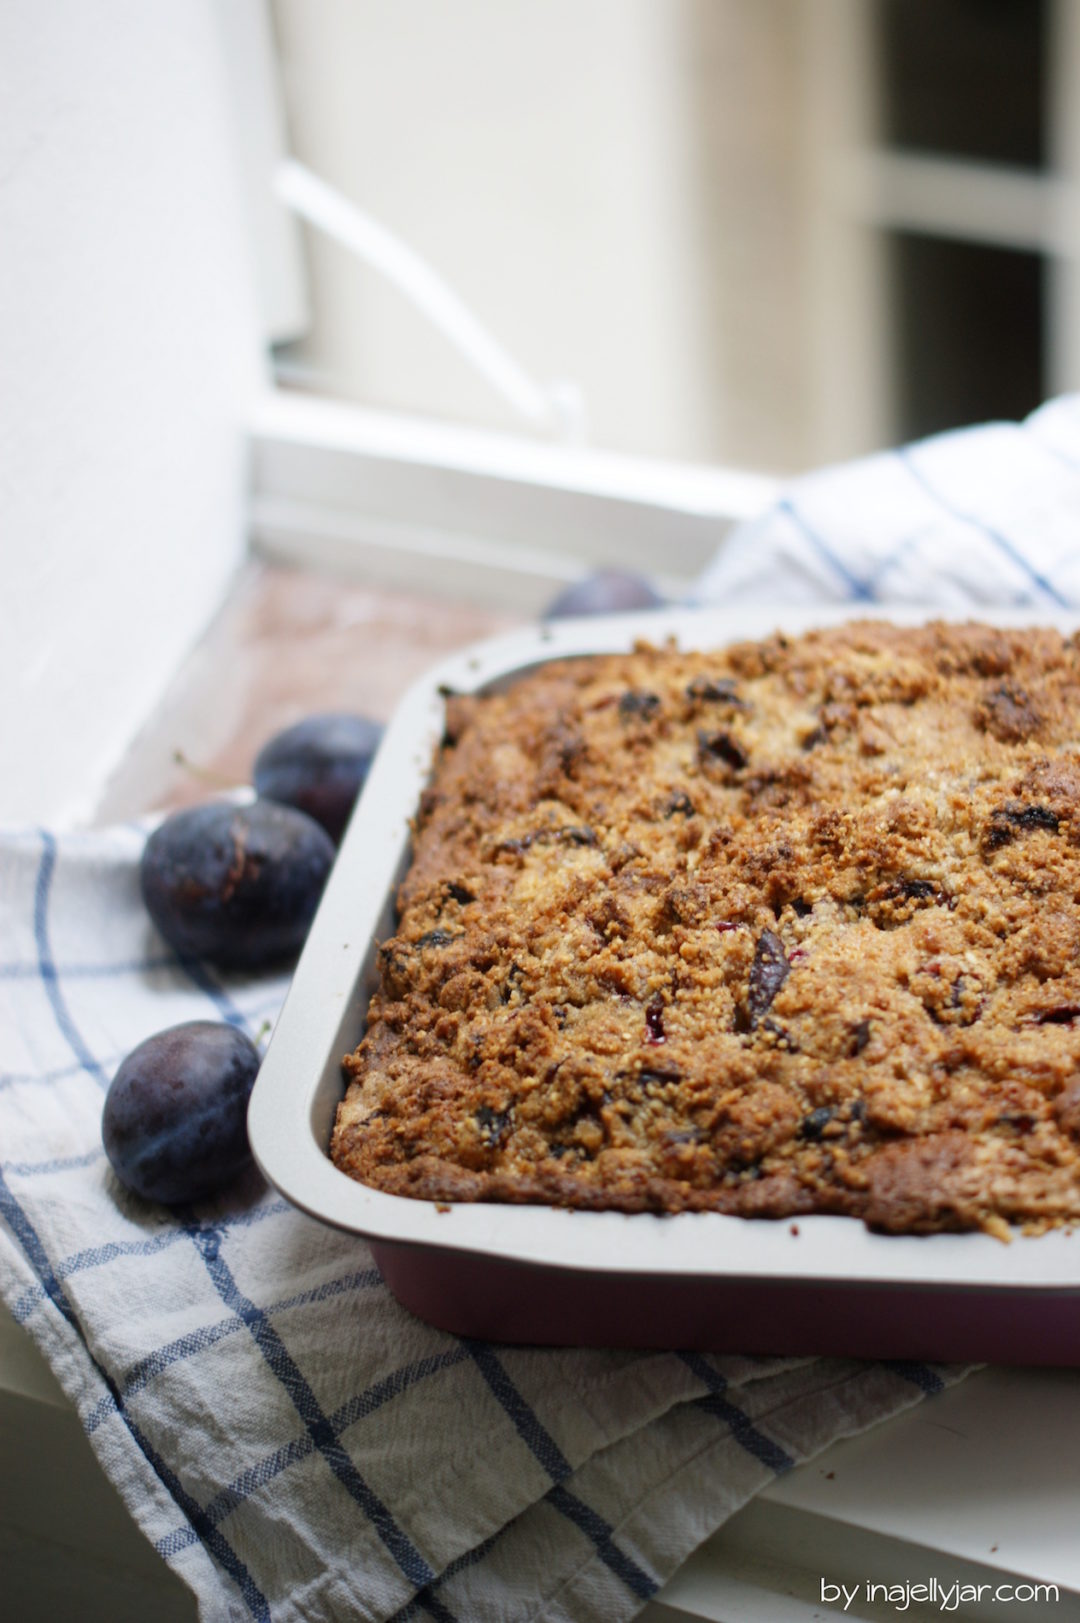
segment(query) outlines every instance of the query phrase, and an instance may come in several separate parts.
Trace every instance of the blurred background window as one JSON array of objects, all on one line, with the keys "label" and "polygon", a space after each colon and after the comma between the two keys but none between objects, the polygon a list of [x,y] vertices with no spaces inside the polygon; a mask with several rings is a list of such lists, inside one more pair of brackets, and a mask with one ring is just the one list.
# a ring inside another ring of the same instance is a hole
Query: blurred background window
[{"label": "blurred background window", "polygon": [[880,82],[882,140],[889,145],[1000,163],[1041,167],[1048,162],[1046,102],[1049,79],[1048,0],[872,0],[877,10],[875,70]]},{"label": "blurred background window", "polygon": [[[942,221],[937,232],[895,231],[886,240],[891,352],[888,360],[894,433],[902,440],[990,417],[1020,417],[1040,402],[1049,389],[1044,350],[1052,335],[1048,329],[1043,254],[999,246],[992,233],[1006,240],[1023,221],[1023,182],[1014,176],[1014,205],[1002,190],[996,218],[987,222],[986,242],[952,236]],[[876,0],[875,77],[879,87],[881,145],[889,149],[1039,171],[1050,163],[1050,7],[1045,0],[881,0]]]},{"label": "blurred background window", "polygon": [[892,384],[895,433],[901,441],[985,418],[1020,418],[1044,398],[1043,338],[1045,318],[1042,260],[1039,255],[912,232],[896,232],[888,243],[893,328]]},{"label": "blurred background window", "polygon": [[[1050,394],[1080,386],[1080,7],[1075,0],[546,0],[542,7],[513,0],[322,0],[271,0],[292,153],[435,267],[535,380],[573,379],[585,397],[589,443],[615,451],[787,472],[985,418],[1022,416]],[[304,231],[311,314],[307,330],[274,349],[283,384],[402,412],[515,431],[529,431],[398,291],[324,236]]]}]

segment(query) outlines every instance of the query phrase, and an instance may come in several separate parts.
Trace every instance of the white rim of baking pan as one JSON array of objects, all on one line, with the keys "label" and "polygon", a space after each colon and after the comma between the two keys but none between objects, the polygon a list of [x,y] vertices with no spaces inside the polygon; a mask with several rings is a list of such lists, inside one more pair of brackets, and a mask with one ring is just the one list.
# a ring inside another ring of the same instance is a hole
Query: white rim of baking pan
[{"label": "white rim of baking pan", "polygon": [[732,641],[870,618],[915,625],[930,619],[982,621],[1003,626],[1046,625],[1070,632],[1080,626],[1080,615],[1029,608],[1005,612],[892,607],[738,605],[730,609],[661,609],[628,615],[559,621],[518,630],[472,646],[442,662],[407,691],[389,725],[350,823],[253,1090],[248,1121],[252,1150],[264,1174],[292,1204],[327,1224],[381,1242],[447,1250],[505,1262],[611,1274],[888,1284],[906,1286],[1065,1291],[1080,1289],[1080,1232],[1059,1231],[1005,1243],[984,1234],[897,1236],[869,1232],[858,1218],[818,1216],[774,1220],[705,1213],[666,1215],[587,1212],[536,1205],[440,1203],[397,1196],[367,1187],[335,1168],[326,1152],[334,1109],[343,1092],[341,1059],[363,1035],[365,972],[369,972],[374,938],[390,932],[388,907],[407,858],[410,824],[442,733],[445,692],[472,692],[554,658],[626,650],[638,640],[674,641],[685,649],[719,647]]}]

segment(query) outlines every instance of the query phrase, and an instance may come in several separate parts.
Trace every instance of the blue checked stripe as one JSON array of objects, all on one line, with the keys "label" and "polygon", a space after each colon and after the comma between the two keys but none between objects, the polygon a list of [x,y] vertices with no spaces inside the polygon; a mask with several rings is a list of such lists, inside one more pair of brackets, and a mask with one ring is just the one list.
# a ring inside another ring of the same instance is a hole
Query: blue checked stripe
[{"label": "blue checked stripe", "polygon": [[645,1602],[658,1591],[660,1585],[615,1543],[612,1528],[607,1521],[561,1484],[557,1484],[546,1496],[548,1502],[583,1532],[591,1541],[604,1562],[638,1598]]},{"label": "blue checked stripe", "polygon": [[616,1544],[610,1524],[562,1485],[573,1472],[569,1462],[518,1389],[492,1348],[486,1343],[466,1341],[465,1346],[488,1386],[507,1414],[521,1438],[556,1485],[546,1496],[547,1501],[589,1538],[601,1559],[640,1599],[645,1600],[657,1592],[660,1584]]},{"label": "blue checked stripe", "polygon": [[918,467],[909,449],[895,451],[896,458],[931,502],[950,517],[973,527],[990,540],[1042,592],[1058,605],[1069,607],[1069,601],[1057,589],[1003,533],[979,518],[952,505],[932,485],[923,471]]},{"label": "blue checked stripe", "polygon": [[438,1596],[430,1585],[422,1593],[425,1597],[422,1602],[422,1608],[438,1623],[455,1623],[455,1617]]},{"label": "blue checked stripe", "polygon": [[[84,1066],[80,1060],[45,1072],[9,1072],[0,1074],[0,1091],[16,1085],[35,1085],[59,1082],[84,1073]],[[101,1062],[104,1069],[111,1069],[119,1064],[124,1055],[119,1053]]]},{"label": "blue checked stripe", "polygon": [[[594,1543],[605,1562],[639,1598],[646,1600],[656,1593],[659,1586],[620,1550],[613,1540],[611,1527],[606,1521],[560,1484],[556,1484],[545,1496],[545,1500],[578,1526]],[[479,1544],[452,1561],[432,1584],[419,1592],[388,1619],[385,1623],[408,1623],[421,1609],[438,1618],[441,1614],[436,1609],[436,1591],[460,1573],[482,1561],[513,1524],[507,1524]]]},{"label": "blue checked stripe", "polygon": [[785,497],[777,503],[777,511],[785,514],[797,528],[818,555],[842,582],[850,598],[861,601],[877,601],[872,586],[855,574],[838,554],[809,524],[804,517],[796,508],[790,497]]},{"label": "blue checked stripe", "polygon": [[[58,979],[100,979],[118,978],[137,973],[175,970],[178,960],[176,954],[158,958],[149,958],[103,964],[90,964],[78,963],[53,966],[53,974]],[[0,980],[37,979],[41,974],[40,963],[11,962],[0,966]]]},{"label": "blue checked stripe", "polygon": [[488,1386],[510,1419],[519,1435],[553,1481],[560,1482],[572,1474],[572,1467],[520,1392],[491,1346],[482,1342],[467,1340],[465,1346]]},{"label": "blue checked stripe", "polygon": [[424,1597],[417,1602],[419,1609],[425,1612],[438,1623],[457,1623],[455,1614],[450,1611],[442,1601],[436,1592],[436,1585],[432,1584],[419,1591],[418,1596]]},{"label": "blue checked stripe", "polygon": [[[234,1314],[211,1325],[203,1326],[157,1349],[134,1365],[120,1383],[125,1399],[139,1391],[167,1369],[199,1353],[240,1332],[244,1327],[240,1318]],[[272,1303],[264,1311],[270,1316],[344,1295],[382,1286],[381,1276],[375,1268],[359,1271]]]},{"label": "blue checked stripe", "polygon": [[434,1572],[397,1525],[387,1507],[364,1480],[334,1432],[309,1385],[265,1313],[241,1293],[220,1251],[221,1235],[216,1231],[189,1226],[186,1230],[202,1258],[211,1279],[226,1305],[244,1321],[265,1361],[290,1398],[316,1446],[339,1481],[367,1516],[406,1577],[418,1588],[431,1581]]},{"label": "blue checked stripe", "polygon": [[[460,1346],[401,1367],[351,1399],[330,1417],[331,1430],[337,1438],[359,1419],[365,1418],[393,1398],[434,1374],[464,1361],[468,1355]],[[287,1469],[312,1455],[317,1448],[309,1432],[305,1431],[241,1474],[208,1503],[204,1513],[215,1526],[221,1523],[247,1499]],[[165,1559],[169,1559],[195,1541],[189,1527],[175,1529],[155,1546]]]},{"label": "blue checked stripe", "polygon": [[[16,1085],[36,1085],[60,1082],[85,1072],[81,1060],[46,1071],[0,1073],[0,1091]],[[249,1027],[280,1009],[282,998],[279,994],[271,998],[262,999],[249,1009],[246,1019]],[[127,1050],[112,1053],[99,1060],[99,1065],[109,1076],[113,1075],[126,1054]],[[182,962],[174,958],[170,962],[170,968],[183,967]],[[55,971],[61,981],[69,972],[65,969]],[[40,979],[40,970],[35,967],[32,974]],[[137,967],[145,968],[145,964]]]},{"label": "blue checked stripe", "polygon": [[439,1577],[414,1596],[402,1607],[387,1619],[385,1623],[407,1623],[422,1610],[437,1618],[442,1618],[445,1614],[436,1592],[441,1586],[450,1581],[459,1573],[479,1563],[502,1538],[511,1524],[507,1524],[483,1541],[448,1564]]},{"label": "blue checked stripe", "polygon": [[[468,1356],[461,1347],[453,1347],[441,1353],[430,1355],[398,1369],[350,1399],[329,1417],[329,1426],[335,1438],[339,1438],[358,1421],[366,1418],[396,1397],[435,1374],[460,1364]],[[244,1498],[280,1473],[288,1465],[311,1454],[317,1446],[308,1434],[268,1458],[238,1479],[212,1503],[215,1517],[224,1517]]]},{"label": "blue checked stripe", "polygon": [[34,931],[40,975],[58,1027],[84,1071],[101,1087],[107,1087],[109,1079],[85,1043],[74,1022],[60,988],[51,949],[48,926],[48,904],[57,861],[57,845],[54,836],[47,831],[40,830],[43,851],[34,890]]},{"label": "blue checked stripe", "polygon": [[876,595],[878,587],[888,574],[902,563],[907,556],[915,549],[928,533],[931,526],[924,524],[900,539],[893,550],[878,562],[868,579],[868,583]]},{"label": "blue checked stripe", "polygon": [[1080,461],[1064,453],[1056,446],[1051,444],[1037,436],[1033,436],[1035,443],[1039,445],[1040,449],[1057,464],[1066,468],[1075,473],[1080,473]]},{"label": "blue checked stripe", "polygon": [[250,1035],[251,1031],[250,1023],[224,989],[220,987],[204,964],[197,960],[177,957],[176,962],[193,984],[211,1000],[223,1022]]},{"label": "blue checked stripe", "polygon": [[921,1362],[905,1360],[887,1360],[884,1367],[913,1384],[929,1396],[944,1390],[945,1381],[928,1365]]},{"label": "blue checked stripe", "polygon": [[56,1172],[84,1168],[93,1164],[104,1156],[104,1148],[98,1147],[83,1154],[36,1162],[5,1162],[0,1164],[3,1171],[21,1177],[50,1174]]},{"label": "blue checked stripe", "polygon": [[[149,1256],[187,1239],[187,1235],[182,1228],[170,1227],[145,1240],[109,1242],[72,1255],[55,1265],[57,1278],[65,1279],[76,1273],[109,1263],[121,1256]],[[228,1228],[247,1227],[289,1211],[288,1203],[281,1199],[276,1199],[227,1219]],[[47,1298],[47,1293],[40,1285],[29,1288],[15,1303],[11,1311],[18,1322],[24,1322],[37,1305]],[[224,1226],[219,1219],[217,1228]]]},{"label": "blue checked stripe", "polygon": [[184,1488],[179,1479],[163,1461],[126,1409],[114,1382],[90,1350],[74,1310],[51,1265],[36,1230],[0,1173],[0,1210],[54,1306],[78,1337],[92,1365],[107,1389],[117,1412],[149,1465],[209,1551],[236,1583],[251,1615],[261,1623],[271,1623],[269,1605],[246,1566],[223,1535],[209,1522],[199,1504]]},{"label": "blue checked stripe", "polygon": [[[186,972],[203,968],[202,960],[170,950],[166,955],[142,957],[130,960],[99,963],[73,963],[53,966],[53,972],[58,979],[105,979],[120,978],[134,974],[174,972],[178,967]],[[14,961],[0,965],[0,980],[36,979],[40,977],[40,965],[36,962]],[[215,983],[207,993],[211,998],[224,997],[224,993]],[[282,999],[278,997],[267,1003],[267,1007],[278,1007]],[[199,990],[208,990],[200,982]]]},{"label": "blue checked stripe", "polygon": [[757,1460],[778,1474],[792,1468],[795,1462],[780,1445],[757,1428],[748,1416],[725,1396],[728,1385],[725,1377],[720,1373],[700,1354],[683,1352],[679,1355],[688,1368],[710,1389],[708,1395],[695,1400],[696,1407],[725,1422],[738,1443]]},{"label": "blue checked stripe", "polygon": [[350,1399],[331,1417],[330,1423],[335,1435],[339,1436],[359,1420],[365,1418],[402,1391],[433,1374],[464,1362],[469,1355],[466,1349],[458,1344],[442,1353],[431,1355],[394,1372]]}]

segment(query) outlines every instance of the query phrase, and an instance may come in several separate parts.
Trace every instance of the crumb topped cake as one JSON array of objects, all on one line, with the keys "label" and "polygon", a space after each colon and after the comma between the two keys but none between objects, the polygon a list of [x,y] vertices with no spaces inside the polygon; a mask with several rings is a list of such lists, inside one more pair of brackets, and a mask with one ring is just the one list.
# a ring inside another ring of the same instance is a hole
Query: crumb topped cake
[{"label": "crumb topped cake", "polygon": [[698,653],[652,648],[546,664],[497,694],[448,699],[446,735],[416,822],[413,862],[401,888],[398,932],[379,947],[380,979],[333,1133],[331,1157],[343,1171],[386,1192],[429,1199],[534,1202],[629,1211],[711,1210],[754,1218],[837,1212],[893,1232],[1050,1227],[1080,1220],[1080,641],[1049,630],[937,624],[911,629],[867,622]]}]

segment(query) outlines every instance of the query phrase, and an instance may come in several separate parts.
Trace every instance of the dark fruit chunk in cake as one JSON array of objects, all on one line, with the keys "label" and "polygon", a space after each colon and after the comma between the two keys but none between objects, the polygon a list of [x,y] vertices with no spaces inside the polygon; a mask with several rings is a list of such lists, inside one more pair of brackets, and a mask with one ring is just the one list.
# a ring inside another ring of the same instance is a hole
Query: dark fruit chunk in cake
[{"label": "dark fruit chunk in cake", "polygon": [[758,940],[750,971],[747,1005],[751,1028],[756,1027],[767,1012],[790,972],[790,965],[780,940],[772,931],[764,930]]}]

